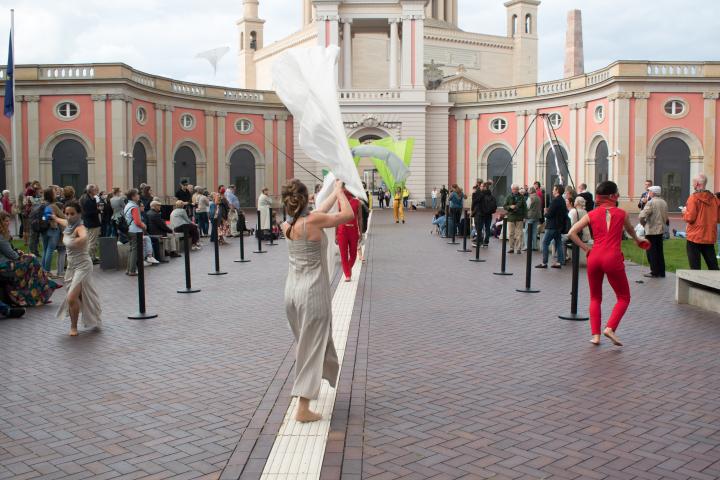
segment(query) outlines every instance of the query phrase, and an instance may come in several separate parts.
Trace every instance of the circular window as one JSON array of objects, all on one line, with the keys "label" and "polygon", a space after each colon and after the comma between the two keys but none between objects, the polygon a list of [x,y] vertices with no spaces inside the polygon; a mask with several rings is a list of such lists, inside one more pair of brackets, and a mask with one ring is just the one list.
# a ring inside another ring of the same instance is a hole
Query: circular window
[{"label": "circular window", "polygon": [[683,100],[679,99],[671,99],[665,103],[664,107],[664,111],[667,116],[674,118],[681,118],[688,114],[688,106]]},{"label": "circular window", "polygon": [[136,119],[139,124],[144,125],[147,121],[148,116],[147,111],[144,107],[140,106],[139,106],[136,111]]},{"label": "circular window", "polygon": [[63,120],[71,120],[77,117],[79,113],[79,107],[76,103],[67,101],[57,104],[55,112],[58,117]]},{"label": "circular window", "polygon": [[603,105],[598,105],[595,109],[594,115],[596,123],[601,123],[604,121],[605,115],[605,110]]},{"label": "circular window", "polygon": [[558,113],[553,113],[548,116],[548,117],[550,124],[554,129],[559,129],[562,124],[562,116]]},{"label": "circular window", "polygon": [[195,119],[192,115],[188,113],[185,113],[180,116],[180,123],[181,127],[185,130],[192,130],[195,126]]},{"label": "circular window", "polygon": [[242,134],[250,134],[253,130],[253,125],[252,121],[248,119],[243,118],[239,119],[235,122],[235,127],[236,131]]},{"label": "circular window", "polygon": [[508,126],[508,121],[504,118],[499,117],[491,120],[490,125],[490,130],[495,133],[501,133],[507,130]]}]

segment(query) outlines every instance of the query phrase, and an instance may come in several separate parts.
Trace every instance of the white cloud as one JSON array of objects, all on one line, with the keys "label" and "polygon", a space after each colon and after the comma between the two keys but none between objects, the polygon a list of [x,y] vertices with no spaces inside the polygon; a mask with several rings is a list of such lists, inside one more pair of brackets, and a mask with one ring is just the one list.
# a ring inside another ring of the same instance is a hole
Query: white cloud
[{"label": "white cloud", "polygon": [[[18,0],[11,2],[1,0],[0,11],[8,12],[11,7],[16,8],[16,62],[26,63],[123,62],[146,72],[186,81],[226,85],[236,85],[237,60],[237,20],[242,14],[242,0],[213,0],[206,2],[187,0],[123,0],[116,2],[93,0]],[[679,4],[674,0],[544,0],[539,13],[540,55],[540,80],[551,80],[561,77],[564,58],[564,40],[567,11],[575,7],[583,10],[586,71],[601,68],[618,59],[649,60],[711,60],[719,58],[715,50],[720,41],[715,11],[717,0],[696,0]],[[461,29],[499,35],[505,35],[505,10],[502,0],[460,0]],[[265,19],[265,43],[269,44],[297,30],[301,22],[301,0],[260,0],[260,16]],[[221,61],[215,78],[208,63],[194,57],[198,52],[226,45],[232,49]],[[10,14],[0,33],[7,35]]]}]

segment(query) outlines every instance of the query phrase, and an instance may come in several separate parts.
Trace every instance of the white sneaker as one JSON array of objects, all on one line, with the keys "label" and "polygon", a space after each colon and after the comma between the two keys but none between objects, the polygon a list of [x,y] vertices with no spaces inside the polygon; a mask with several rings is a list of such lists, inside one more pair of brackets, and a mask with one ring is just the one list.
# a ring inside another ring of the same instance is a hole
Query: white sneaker
[{"label": "white sneaker", "polygon": [[152,264],[159,264],[160,262],[152,256],[150,256],[146,258],[146,261],[151,263]]},{"label": "white sneaker", "polygon": [[145,262],[144,260],[144,266],[147,267],[154,265],[150,262],[146,260]]}]

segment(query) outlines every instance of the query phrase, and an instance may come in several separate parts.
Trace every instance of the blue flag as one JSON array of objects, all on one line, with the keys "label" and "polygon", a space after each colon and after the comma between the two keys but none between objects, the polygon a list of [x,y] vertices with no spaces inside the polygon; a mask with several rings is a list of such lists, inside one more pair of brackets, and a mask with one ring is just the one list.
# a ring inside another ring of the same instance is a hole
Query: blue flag
[{"label": "blue flag", "polygon": [[10,119],[14,114],[14,90],[13,86],[14,70],[13,45],[12,40],[12,32],[10,33],[8,59],[6,70],[4,102],[4,115]]}]

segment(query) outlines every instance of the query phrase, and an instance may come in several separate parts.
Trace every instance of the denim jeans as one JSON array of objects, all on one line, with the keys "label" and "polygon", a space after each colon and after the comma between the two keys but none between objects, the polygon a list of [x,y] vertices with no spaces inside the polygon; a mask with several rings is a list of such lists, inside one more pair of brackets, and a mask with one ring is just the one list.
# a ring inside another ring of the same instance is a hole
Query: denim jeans
[{"label": "denim jeans", "polygon": [[437,206],[437,198],[433,198],[431,199],[432,201],[432,209],[435,210]]},{"label": "denim jeans", "polygon": [[57,246],[60,234],[59,228],[51,228],[46,231],[41,233],[42,237],[43,246],[42,265],[44,270],[49,272],[51,268],[52,258]]},{"label": "denim jeans", "polygon": [[489,245],[489,240],[492,234],[491,230],[492,226],[492,215],[476,215],[476,224],[477,232],[478,236],[477,241],[481,241],[483,245]]},{"label": "denim jeans", "polygon": [[208,212],[196,212],[196,217],[198,226],[201,234],[206,236],[209,232],[209,221]]},{"label": "denim jeans", "polygon": [[549,257],[549,247],[550,243],[554,241],[558,257],[558,263],[563,264],[565,259],[564,256],[564,249],[562,245],[561,236],[561,231],[558,229],[548,229],[546,228],[542,243],[542,252],[543,264],[547,264]]}]

